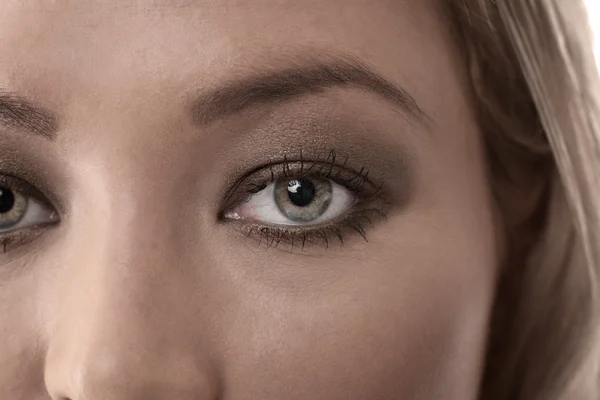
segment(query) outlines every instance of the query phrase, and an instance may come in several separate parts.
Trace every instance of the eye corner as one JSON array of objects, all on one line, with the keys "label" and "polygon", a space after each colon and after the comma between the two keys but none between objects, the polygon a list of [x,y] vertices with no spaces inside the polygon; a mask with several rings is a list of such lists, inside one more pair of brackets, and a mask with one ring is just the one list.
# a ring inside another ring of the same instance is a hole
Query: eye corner
[{"label": "eye corner", "polygon": [[223,222],[228,222],[245,220],[238,213],[235,209],[237,207],[233,206],[226,210],[219,213],[218,219]]},{"label": "eye corner", "polygon": [[31,242],[49,229],[59,224],[62,220],[60,208],[43,193],[27,180],[3,173],[0,177],[0,183],[3,211],[0,215],[0,253],[4,253]]}]

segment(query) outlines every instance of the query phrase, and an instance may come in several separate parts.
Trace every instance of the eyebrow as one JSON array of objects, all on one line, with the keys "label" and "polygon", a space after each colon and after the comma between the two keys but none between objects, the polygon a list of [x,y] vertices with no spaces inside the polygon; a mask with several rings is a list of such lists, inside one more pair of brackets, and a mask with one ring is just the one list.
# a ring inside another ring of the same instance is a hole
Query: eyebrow
[{"label": "eyebrow", "polygon": [[[326,62],[311,62],[298,66],[269,72],[231,82],[201,94],[191,102],[191,115],[194,122],[199,125],[207,125],[219,120],[227,118],[259,105],[286,101],[307,94],[321,93],[330,88],[337,87],[349,87],[361,89],[374,93],[391,102],[410,118],[423,122],[431,121],[430,117],[421,109],[413,97],[404,89],[395,85],[374,71],[359,59],[348,57],[338,57]],[[49,140],[55,140],[59,128],[57,116],[45,109],[16,94],[0,89],[0,124],[10,129],[37,135]]]},{"label": "eyebrow", "polygon": [[24,98],[14,93],[0,89],[0,124],[7,128],[34,134],[50,140],[54,140],[58,129],[58,118],[53,114],[42,107],[36,105]]},{"label": "eyebrow", "polygon": [[202,94],[192,102],[191,111],[192,118],[197,125],[206,125],[230,117],[252,107],[264,104],[281,102],[307,94],[320,93],[334,87],[345,87],[362,89],[376,94],[392,103],[411,119],[415,119],[421,122],[430,122],[431,118],[421,109],[413,97],[404,89],[395,85],[358,59],[350,57],[335,57],[326,62],[309,62],[295,67],[264,73],[234,81]]}]

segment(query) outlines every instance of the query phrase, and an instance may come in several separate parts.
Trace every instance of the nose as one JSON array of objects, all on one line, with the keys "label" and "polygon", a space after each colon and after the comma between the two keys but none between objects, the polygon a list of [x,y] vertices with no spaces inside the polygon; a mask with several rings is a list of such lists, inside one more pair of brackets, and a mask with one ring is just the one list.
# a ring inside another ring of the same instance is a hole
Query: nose
[{"label": "nose", "polygon": [[65,255],[66,265],[61,273],[61,289],[56,302],[56,316],[49,334],[45,368],[46,389],[53,400],[187,400],[212,400],[218,398],[218,379],[203,332],[202,318],[197,306],[198,297],[197,279],[190,279],[191,267],[175,249],[181,247],[168,213],[157,209],[160,199],[150,202],[125,201],[106,200],[111,204],[95,214],[73,216],[82,232],[67,235],[69,254]]}]

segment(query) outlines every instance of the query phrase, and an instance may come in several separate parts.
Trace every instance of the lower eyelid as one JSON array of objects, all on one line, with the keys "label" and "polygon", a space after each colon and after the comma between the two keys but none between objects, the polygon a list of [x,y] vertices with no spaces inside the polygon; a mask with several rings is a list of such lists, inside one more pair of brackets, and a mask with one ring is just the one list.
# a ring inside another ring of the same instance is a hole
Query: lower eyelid
[{"label": "lower eyelid", "polygon": [[0,256],[11,251],[19,248],[32,242],[45,233],[49,228],[48,223],[44,225],[40,225],[22,228],[14,231],[6,232],[0,232]]},{"label": "lower eyelid", "polygon": [[251,221],[243,221],[239,224],[232,224],[241,235],[243,239],[255,241],[257,245],[267,248],[281,247],[286,251],[298,248],[304,251],[306,247],[322,247],[328,250],[334,244],[345,246],[357,237],[368,243],[367,234],[378,223],[386,219],[385,212],[377,208],[368,208],[349,213],[339,220],[326,224],[315,226],[268,226]]}]

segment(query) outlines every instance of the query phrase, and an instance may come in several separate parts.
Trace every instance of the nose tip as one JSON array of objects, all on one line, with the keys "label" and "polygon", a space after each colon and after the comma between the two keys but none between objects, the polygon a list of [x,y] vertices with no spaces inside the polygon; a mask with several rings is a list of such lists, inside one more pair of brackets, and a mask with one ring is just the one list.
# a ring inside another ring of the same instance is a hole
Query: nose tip
[{"label": "nose tip", "polygon": [[[219,376],[211,352],[210,339],[207,334],[202,315],[190,313],[190,290],[177,273],[162,273],[161,264],[152,264],[152,273],[143,272],[144,263],[137,262],[121,269],[115,268],[108,274],[104,263],[88,264],[86,269],[81,268],[65,288],[60,304],[61,308],[47,333],[45,369],[46,390],[53,400],[189,400],[212,400],[219,397]],[[130,261],[139,259],[129,256]]]},{"label": "nose tip", "polygon": [[152,348],[143,348],[139,346],[117,347],[110,348],[105,345],[100,345],[93,349],[89,349],[79,357],[73,351],[62,354],[48,354],[52,361],[52,366],[47,368],[45,377],[47,390],[53,400],[162,400],[166,399],[191,400],[213,400],[218,398],[218,388],[208,366],[201,366],[190,356],[179,356],[161,354],[160,350],[154,353]]}]

